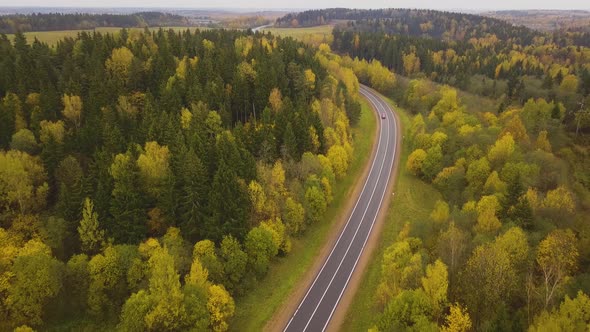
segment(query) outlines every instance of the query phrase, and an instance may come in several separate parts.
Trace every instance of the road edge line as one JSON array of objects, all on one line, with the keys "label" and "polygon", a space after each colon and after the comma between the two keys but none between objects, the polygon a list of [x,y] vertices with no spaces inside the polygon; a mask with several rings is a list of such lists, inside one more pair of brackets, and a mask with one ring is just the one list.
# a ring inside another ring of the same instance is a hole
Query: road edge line
[{"label": "road edge line", "polygon": [[[330,332],[340,331],[352,302],[359,287],[363,276],[367,269],[370,259],[374,253],[380,238],[382,229],[391,203],[392,195],[386,194],[383,204],[386,208],[379,211],[375,225],[369,237],[365,248],[340,301],[325,331]],[[390,106],[393,114],[396,118],[395,122],[397,127],[396,152],[394,159],[393,169],[391,173],[386,193],[391,193],[397,184],[397,180],[399,173],[399,164],[403,146],[402,142],[404,129],[402,125],[401,120],[395,108],[387,100],[383,100],[386,104]],[[380,93],[377,92],[378,95],[387,98]]]},{"label": "road edge line", "polygon": [[[310,268],[297,283],[291,292],[286,298],[285,302],[279,307],[265,325],[262,331],[269,332],[282,332],[303,298],[308,289],[311,285],[336,242],[340,234],[344,228],[365,183],[377,152],[377,142],[380,132],[380,119],[377,113],[373,111],[371,113],[377,126],[372,138],[372,146],[371,153],[364,166],[361,175],[355,181],[350,197],[346,203],[346,208],[341,211],[336,218],[336,220],[331,227],[333,229],[329,234],[326,241]],[[371,109],[372,109],[371,103],[359,93],[359,97],[365,99]]]}]

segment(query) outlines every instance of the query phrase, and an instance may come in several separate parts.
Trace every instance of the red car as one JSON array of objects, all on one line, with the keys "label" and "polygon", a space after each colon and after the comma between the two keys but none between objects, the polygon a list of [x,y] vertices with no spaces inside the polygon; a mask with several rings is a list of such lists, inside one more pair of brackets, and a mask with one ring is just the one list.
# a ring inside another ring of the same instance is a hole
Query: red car
[{"label": "red car", "polygon": [[386,114],[384,113],[382,113],[381,116],[382,119],[385,119],[386,118]]}]

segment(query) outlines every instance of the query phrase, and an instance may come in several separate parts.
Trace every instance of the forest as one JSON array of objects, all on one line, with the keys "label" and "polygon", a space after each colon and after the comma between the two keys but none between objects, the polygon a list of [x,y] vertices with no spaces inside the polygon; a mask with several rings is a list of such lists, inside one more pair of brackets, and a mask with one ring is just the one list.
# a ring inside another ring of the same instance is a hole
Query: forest
[{"label": "forest", "polygon": [[[566,45],[548,35],[525,28],[506,28],[510,25],[468,15],[428,11],[407,11],[402,16],[397,10],[369,11],[337,9],[304,12],[281,20],[284,24],[314,25],[339,19],[350,20],[334,27],[332,48],[342,56],[341,62],[354,70],[361,82],[375,87],[407,109],[411,117],[403,139],[408,154],[402,166],[404,170],[428,186],[439,195],[425,219],[393,220],[400,225],[395,237],[390,239],[378,264],[378,282],[372,291],[370,307],[373,331],[585,331],[590,324],[590,264],[590,183],[588,176],[590,165],[590,98],[590,49],[569,38]],[[393,85],[379,86],[365,77],[367,64],[379,61],[397,74]],[[491,97],[497,101],[497,107],[467,106],[460,96],[467,94],[459,88],[473,93],[469,97],[481,100]]]},{"label": "forest", "polygon": [[148,331],[227,331],[236,306],[235,300],[263,279],[276,256],[290,255],[290,239],[305,232],[306,227],[320,221],[333,196],[332,185],[346,174],[354,149],[350,128],[359,120],[358,80],[351,70],[329,60],[328,50],[314,49],[292,39],[235,30],[183,31],[122,31],[116,34],[80,33],[77,38],[66,38],[52,48],[37,41],[29,45],[19,32],[12,43],[4,34],[0,38],[0,203],[0,317],[0,330],[50,329]]},{"label": "forest", "polygon": [[0,33],[7,34],[13,34],[18,32],[39,31],[70,30],[76,30],[93,29],[99,27],[115,27],[122,28],[141,27],[189,26],[189,19],[183,16],[157,12],[142,12],[133,14],[87,14],[83,13],[71,14],[54,13],[50,14],[38,14],[24,15],[20,14],[0,16]]}]

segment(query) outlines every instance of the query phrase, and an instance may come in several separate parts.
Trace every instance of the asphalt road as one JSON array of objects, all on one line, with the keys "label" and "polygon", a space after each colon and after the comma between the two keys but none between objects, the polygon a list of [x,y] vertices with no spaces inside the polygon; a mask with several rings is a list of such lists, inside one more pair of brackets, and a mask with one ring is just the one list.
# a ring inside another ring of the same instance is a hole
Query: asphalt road
[{"label": "asphalt road", "polygon": [[[327,327],[347,286],[361,256],[381,208],[387,208],[381,205],[385,197],[394,162],[395,151],[397,144],[397,139],[395,118],[389,105],[373,90],[361,85],[360,92],[372,105],[377,114],[380,124],[376,152],[368,175],[362,190],[350,215],[335,244],[298,307],[283,331],[324,331]],[[385,119],[381,118],[385,113]]]}]

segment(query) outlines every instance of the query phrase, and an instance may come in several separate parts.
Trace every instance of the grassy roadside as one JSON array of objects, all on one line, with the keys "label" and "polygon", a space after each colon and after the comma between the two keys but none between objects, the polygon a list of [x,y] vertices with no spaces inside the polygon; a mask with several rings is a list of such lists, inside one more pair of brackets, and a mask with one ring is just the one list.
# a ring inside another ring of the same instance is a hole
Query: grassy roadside
[{"label": "grassy roadside", "polygon": [[[361,287],[359,287],[345,316],[344,323],[340,326],[343,331],[366,331],[373,326],[375,318],[374,295],[379,282],[381,271],[381,259],[386,248],[394,242],[401,228],[407,222],[411,223],[412,233],[419,233],[427,230],[429,215],[432,210],[437,199],[441,197],[440,193],[432,187],[416,178],[407,172],[405,166],[407,158],[410,152],[410,147],[407,141],[402,140],[402,148],[399,173],[394,189],[395,196],[391,200],[383,227],[376,247],[370,258],[365,272],[360,283]],[[394,107],[402,123],[402,128],[409,128],[411,121],[410,113],[398,107]],[[394,105],[389,99],[389,104]]]},{"label": "grassy roadside", "polygon": [[236,331],[261,331],[267,322],[292,292],[293,287],[297,286],[314,261],[324,245],[335,220],[342,211],[342,207],[346,206],[347,200],[354,189],[356,181],[363,171],[371,153],[375,136],[376,124],[375,117],[368,104],[363,102],[359,125],[353,129],[355,153],[348,174],[338,183],[333,187],[334,200],[328,209],[322,222],[309,227],[303,236],[293,240],[291,253],[286,257],[279,258],[272,265],[268,275],[254,288],[248,291],[244,297],[236,299],[236,313],[230,324],[230,328]]}]

